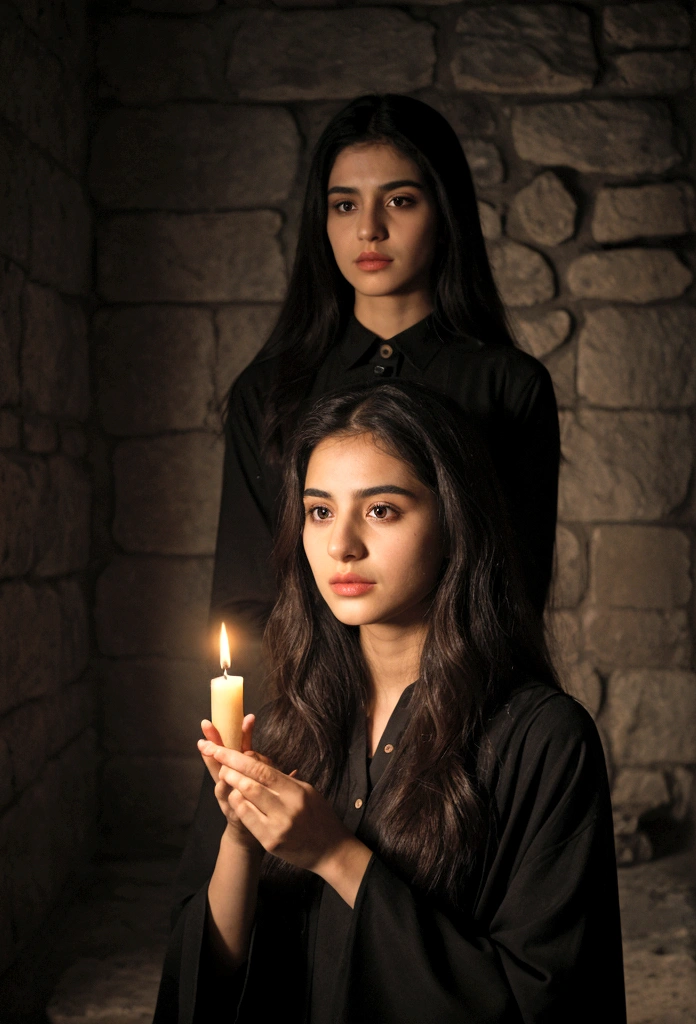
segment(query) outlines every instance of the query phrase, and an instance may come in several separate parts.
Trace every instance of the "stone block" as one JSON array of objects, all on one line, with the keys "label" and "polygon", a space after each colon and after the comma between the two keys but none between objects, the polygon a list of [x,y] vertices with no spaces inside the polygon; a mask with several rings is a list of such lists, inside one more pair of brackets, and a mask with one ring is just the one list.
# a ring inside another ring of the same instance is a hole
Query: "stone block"
[{"label": "stone block", "polygon": [[579,335],[578,391],[592,404],[614,408],[636,407],[641,408],[687,408],[696,402],[696,353],[693,342],[696,331],[696,310],[689,306],[664,305],[648,309],[634,309],[623,307],[586,310],[585,324]]},{"label": "stone block", "polygon": [[8,260],[0,260],[0,406],[18,404],[20,396],[19,363],[19,356],[21,340],[21,300],[24,281],[24,275],[19,268]]},{"label": "stone block", "polygon": [[603,29],[605,41],[611,46],[624,49],[688,47],[691,37],[691,30],[688,12],[678,2],[661,2],[642,2],[611,5],[603,9]]},{"label": "stone block", "polygon": [[658,94],[678,93],[690,88],[694,61],[686,50],[673,52],[641,52],[621,54],[610,60],[603,84],[616,92]]},{"label": "stone block", "polygon": [[87,329],[84,313],[76,301],[64,301],[53,289],[26,282],[23,298],[23,311],[25,326],[22,350],[22,397],[24,406],[29,410],[51,416],[82,420],[86,418],[89,408],[89,367]]},{"label": "stone block", "polygon": [[32,278],[43,284],[50,285],[67,294],[86,296],[91,288],[92,225],[90,210],[81,187],[74,179],[60,169],[37,157],[32,163],[30,184],[31,206],[31,252],[30,265]]},{"label": "stone block", "polygon": [[97,584],[95,617],[99,650],[104,655],[114,657],[158,656],[187,659],[205,657],[207,653],[207,636],[206,629],[212,577],[212,558],[172,558],[137,556],[117,556],[100,576]]},{"label": "stone block", "polygon": [[25,418],[22,425],[23,447],[27,452],[39,454],[50,454],[55,452],[58,446],[58,428],[54,421],[43,417],[30,417]]},{"label": "stone block", "polygon": [[44,461],[23,457],[10,457],[2,455],[0,459],[0,506],[4,513],[0,518],[0,578],[24,575],[33,567],[39,548],[37,530],[37,522],[45,500],[47,472]]},{"label": "stone block", "polygon": [[141,439],[120,443],[114,455],[114,473],[116,502],[113,530],[115,539],[125,551],[177,555],[214,555],[220,503],[223,450],[224,446],[221,437],[207,433],[190,433],[151,439]]},{"label": "stone block", "polygon": [[671,250],[633,248],[601,252],[587,253],[574,260],[568,269],[567,278],[571,290],[577,297],[641,303],[680,296],[690,286],[694,275],[677,257]]},{"label": "stone block", "polygon": [[500,238],[502,234],[502,228],[501,217],[495,207],[488,203],[484,202],[478,202],[478,211],[483,237],[487,240],[495,240]]},{"label": "stone block", "polygon": [[26,267],[29,259],[31,228],[29,191],[28,187],[29,171],[29,158],[24,143],[14,135],[10,137],[3,131],[0,135],[0,254],[9,257]]},{"label": "stone block", "polygon": [[275,323],[278,313],[278,306],[272,305],[225,306],[217,311],[216,318],[218,339],[217,358],[215,376],[215,389],[217,405],[221,408],[232,384],[246,366],[250,363],[267,339]]},{"label": "stone block", "polygon": [[696,733],[692,727],[696,716],[696,675],[690,672],[634,670],[613,673],[609,681],[607,701],[602,719],[610,736],[616,759],[622,765],[647,766],[661,762],[688,764],[696,761]]},{"label": "stone block", "polygon": [[47,708],[45,700],[34,700],[23,704],[6,715],[0,723],[0,731],[9,749],[13,788],[15,795],[24,791],[43,771],[47,757],[48,735],[51,725],[47,715]]},{"label": "stone block", "polygon": [[113,18],[102,23],[97,45],[97,62],[100,95],[128,105],[154,105],[171,100],[221,99],[226,96],[225,75],[225,50],[239,16],[232,12],[226,12],[213,23],[181,18],[147,18],[135,15]]},{"label": "stone block", "polygon": [[[12,765],[9,748],[7,741],[4,736],[0,736],[0,811],[4,809],[11,801],[14,795],[12,771]],[[3,901],[0,900],[0,905],[4,906]],[[3,726],[0,722],[0,732]]]},{"label": "stone block", "polygon": [[103,793],[107,832],[127,834],[129,842],[135,845],[146,842],[181,847],[193,817],[203,776],[200,756],[183,758],[171,756],[149,757],[129,755],[111,758],[105,765],[103,776]]},{"label": "stone block", "polygon": [[274,206],[287,199],[297,172],[299,137],[291,114],[283,108],[199,104],[182,104],[142,110],[111,110],[103,116],[93,142],[90,172],[91,190],[98,203],[109,208],[130,208],[202,211],[216,209]]},{"label": "stone block", "polygon": [[481,95],[466,96],[444,93],[436,88],[419,92],[419,97],[439,111],[448,121],[462,142],[468,139],[495,135],[497,129],[494,103],[488,97]]},{"label": "stone block", "polygon": [[494,277],[502,299],[506,305],[529,307],[553,298],[555,291],[555,285],[553,271],[543,256],[535,250],[513,241],[503,240],[490,246],[489,254]]},{"label": "stone block", "polygon": [[573,669],[578,665],[581,646],[580,626],[577,613],[571,609],[557,610],[549,609],[546,613],[546,627],[550,651],[562,682],[564,684]]},{"label": "stone block", "polygon": [[210,717],[210,672],[206,662],[149,658],[139,659],[100,660],[94,667],[103,727],[103,741],[108,754],[143,755],[160,755],[169,754],[195,756],[197,740],[201,737],[200,722],[203,717]]},{"label": "stone block", "polygon": [[48,460],[48,471],[45,504],[39,511],[37,518],[37,556],[34,567],[35,573],[40,576],[50,576],[63,575],[86,568],[89,558],[91,491],[90,482],[84,470],[62,455],[57,455]]},{"label": "stone block", "polygon": [[658,101],[618,100],[591,100],[584,101],[518,106],[512,115],[512,132],[514,144],[519,157],[537,164],[569,166],[583,172],[622,175],[659,174],[678,163],[681,157],[674,143],[671,116],[666,105]]},{"label": "stone block", "polygon": [[[152,950],[145,948],[132,953],[129,949],[98,956],[82,956],[70,964],[53,991],[47,1011],[51,1024],[86,1024],[88,1017],[113,1024],[146,1024],[152,1016],[152,1009],[156,1005],[161,975],[161,953],[158,945]],[[116,904],[121,911],[122,900]],[[139,909],[144,922],[146,915]]]},{"label": "stone block", "polygon": [[17,414],[9,410],[4,409],[0,409],[0,448],[5,449],[19,448],[20,444],[20,420]]},{"label": "stone block", "polygon": [[567,692],[576,698],[596,718],[603,703],[603,689],[601,680],[598,673],[589,662],[582,660],[570,667],[566,677],[561,680]]},{"label": "stone block", "polygon": [[569,336],[572,326],[572,321],[569,313],[562,309],[548,312],[534,319],[524,318],[517,316],[514,321],[521,348],[540,359],[557,349]]},{"label": "stone block", "polygon": [[278,13],[270,11],[248,11],[233,39],[228,68],[228,81],[242,99],[276,102],[303,100],[349,99],[370,92],[411,92],[432,84],[435,61],[434,28],[425,21],[417,21],[402,11],[368,8],[350,10]]},{"label": "stone block", "polygon": [[677,507],[686,498],[692,465],[691,437],[688,417],[683,414],[581,410],[574,416],[568,413],[561,415],[562,449],[565,459],[560,468],[559,515],[563,521],[609,520],[614,521],[659,519]]},{"label": "stone block", "polygon": [[104,428],[113,435],[148,434],[171,430],[189,430],[203,427],[214,402],[213,370],[215,358],[215,339],[212,316],[208,310],[175,306],[146,306],[137,308],[105,309],[98,312],[93,321],[99,407]]},{"label": "stone block", "polygon": [[553,604],[554,608],[576,607],[583,596],[587,581],[586,557],[584,543],[575,532],[560,524],[556,533],[556,565],[553,586]]},{"label": "stone block", "polygon": [[670,795],[663,772],[653,770],[630,768],[624,768],[619,771],[612,787],[612,803],[614,807],[620,808],[627,807],[632,809],[639,815],[658,808],[668,806],[671,802]]},{"label": "stone block", "polygon": [[591,542],[592,599],[597,605],[642,608],[672,608],[686,605],[691,597],[690,544],[688,536],[680,530],[666,527],[623,525],[602,525],[594,529]]},{"label": "stone block", "polygon": [[98,234],[98,288],[107,302],[184,302],[279,301],[285,294],[285,268],[278,236],[282,224],[280,214],[270,211],[216,214],[125,214],[106,220]]},{"label": "stone block", "polygon": [[48,751],[49,757],[53,757],[94,725],[94,697],[90,680],[85,677],[51,694],[45,700],[47,719],[50,725],[47,731]]},{"label": "stone block", "polygon": [[545,171],[527,186],[518,192],[512,202],[508,216],[507,225],[508,234],[521,237],[543,245],[554,246],[570,238],[574,234],[577,204],[560,180],[552,171]]},{"label": "stone block", "polygon": [[557,403],[559,409],[569,408],[575,405],[576,397],[577,351],[575,345],[564,345],[545,358],[544,362],[551,376]]},{"label": "stone block", "polygon": [[591,36],[591,25],[587,15],[575,8],[557,4],[546,4],[537,7],[498,4],[490,8],[479,8],[462,13],[456,24],[455,53],[450,65],[455,87],[462,91],[480,91],[498,93],[517,93],[564,94],[577,92],[592,87],[597,69],[597,63]]},{"label": "stone block", "polygon": [[60,444],[62,453],[71,459],[80,460],[86,455],[88,447],[87,438],[83,428],[67,425],[61,425],[60,434]]},{"label": "stone block", "polygon": [[485,188],[499,184],[505,180],[505,169],[499,149],[493,143],[482,140],[469,140],[462,140],[463,147],[475,185],[480,188]]},{"label": "stone block", "polygon": [[60,630],[59,667],[59,680],[61,684],[70,683],[79,678],[87,667],[89,659],[90,639],[90,617],[83,585],[75,579],[63,579],[56,582],[55,587],[59,603],[61,626]]},{"label": "stone block", "polygon": [[689,667],[692,650],[688,618],[683,610],[663,610],[591,608],[585,611],[583,618],[583,628],[586,652],[600,670],[605,671],[618,668],[637,668],[672,669]]},{"label": "stone block", "polygon": [[630,187],[603,188],[597,193],[592,223],[592,235],[597,242],[621,242],[643,237],[677,236],[696,231],[696,195],[692,186],[685,182],[668,182]]}]

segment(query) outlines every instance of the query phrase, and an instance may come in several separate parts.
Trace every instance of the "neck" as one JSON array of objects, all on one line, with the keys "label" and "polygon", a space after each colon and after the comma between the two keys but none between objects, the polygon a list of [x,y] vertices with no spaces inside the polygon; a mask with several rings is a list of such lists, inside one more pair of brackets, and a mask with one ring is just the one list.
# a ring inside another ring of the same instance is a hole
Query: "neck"
[{"label": "neck", "polygon": [[358,293],[355,294],[354,315],[361,324],[381,338],[386,340],[393,337],[422,320],[433,311],[432,297],[429,291],[419,291],[407,295],[395,294],[380,296],[370,296]]},{"label": "neck", "polygon": [[361,645],[370,676],[370,704],[372,716],[388,716],[396,705],[403,691],[418,678],[422,648],[426,633],[426,627],[421,620],[417,624],[405,626],[383,624],[360,627]]}]

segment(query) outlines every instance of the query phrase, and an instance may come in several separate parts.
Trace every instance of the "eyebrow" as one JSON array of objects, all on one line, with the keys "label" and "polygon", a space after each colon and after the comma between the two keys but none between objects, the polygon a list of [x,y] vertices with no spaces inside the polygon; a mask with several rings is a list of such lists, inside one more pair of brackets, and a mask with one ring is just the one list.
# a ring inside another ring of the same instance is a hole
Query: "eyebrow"
[{"label": "eyebrow", "polygon": [[[401,179],[378,186],[379,190],[385,192],[395,188],[407,187],[409,186],[424,190],[424,185],[414,180],[408,179]],[[334,186],[328,190],[328,196],[335,193],[358,194],[360,190],[352,187]]]},{"label": "eyebrow", "polygon": [[[355,497],[361,499],[367,498],[383,494],[392,494],[405,496],[415,499],[416,495],[410,490],[394,485],[382,485],[360,490],[354,492]],[[330,499],[333,496],[328,492],[313,488],[309,488],[304,491],[304,497],[314,497]]]}]

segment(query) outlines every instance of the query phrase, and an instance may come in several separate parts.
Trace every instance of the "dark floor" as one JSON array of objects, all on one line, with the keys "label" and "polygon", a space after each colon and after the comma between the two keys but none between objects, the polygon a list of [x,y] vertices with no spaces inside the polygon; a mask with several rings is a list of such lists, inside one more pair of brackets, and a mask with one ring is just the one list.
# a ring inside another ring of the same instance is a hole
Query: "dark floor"
[{"label": "dark floor", "polygon": [[[46,930],[13,971],[0,982],[0,1024],[150,1024],[167,930],[173,861],[111,861],[94,865],[91,874],[70,904],[57,912]],[[696,882],[693,856],[682,854],[619,870],[630,1024],[695,1024],[696,1015]]]}]

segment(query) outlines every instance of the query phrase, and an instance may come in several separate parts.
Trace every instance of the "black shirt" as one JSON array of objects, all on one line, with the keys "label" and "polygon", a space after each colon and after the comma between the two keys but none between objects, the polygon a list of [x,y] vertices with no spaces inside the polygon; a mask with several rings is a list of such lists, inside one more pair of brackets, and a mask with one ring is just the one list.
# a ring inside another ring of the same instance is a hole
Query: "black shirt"
[{"label": "black shirt", "polygon": [[[477,422],[486,440],[509,504],[530,593],[538,609],[543,607],[551,576],[555,534],[560,443],[556,402],[550,377],[543,364],[512,346],[487,344],[465,335],[442,335],[429,317],[385,342],[352,318],[341,340],[330,350],[316,374],[307,397],[308,403],[339,388],[398,378],[420,382],[450,397]],[[262,421],[269,388],[279,368],[279,357],[255,360],[242,374],[231,391],[226,428],[226,446],[211,609],[213,618],[264,625],[277,593],[271,565],[271,553],[281,474],[261,450]],[[249,710],[255,710],[259,703],[249,694]]]},{"label": "black shirt", "polygon": [[[225,823],[207,773],[191,835],[181,864],[173,929],[160,989],[154,1024],[192,1024],[212,1020],[244,1024],[264,1020],[304,1024],[582,1024],[593,1019],[625,1024],[625,1009],[616,869],[609,793],[601,744],[592,719],[574,699],[542,683],[522,686],[489,721],[477,771],[489,812],[489,838],[475,868],[462,880],[458,908],[413,889],[402,876],[373,854],[352,909],[313,875],[308,882],[262,883],[248,964],[235,978],[219,978],[211,971],[206,948],[207,888]],[[396,760],[408,710],[408,689],[390,720],[370,766],[372,790],[367,779],[365,721],[358,722],[335,808],[348,827],[371,848],[383,790]]]}]

